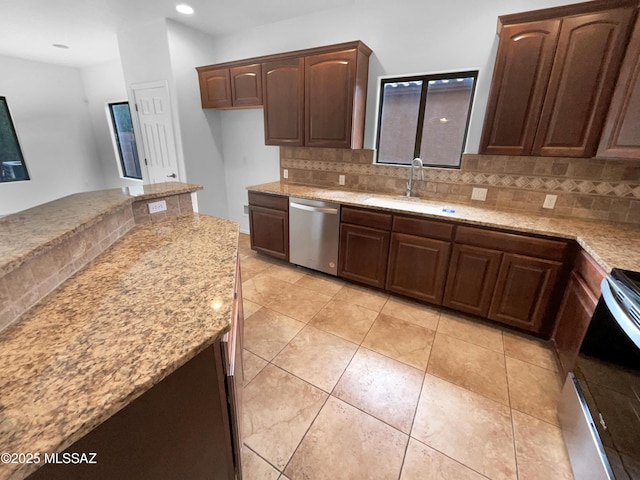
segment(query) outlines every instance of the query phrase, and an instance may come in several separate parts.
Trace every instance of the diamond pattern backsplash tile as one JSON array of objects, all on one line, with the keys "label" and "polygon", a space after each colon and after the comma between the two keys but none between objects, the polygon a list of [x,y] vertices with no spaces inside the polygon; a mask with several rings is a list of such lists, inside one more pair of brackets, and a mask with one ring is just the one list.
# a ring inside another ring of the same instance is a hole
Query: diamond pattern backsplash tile
[{"label": "diamond pattern backsplash tile", "polygon": [[[425,181],[414,180],[415,194],[424,198],[475,204],[470,198],[471,186],[483,186],[489,190],[484,206],[529,212],[552,216],[567,216],[634,223],[640,223],[640,202],[640,160],[610,160],[575,158],[494,156],[486,155],[464,154],[461,169],[443,168],[425,168]],[[407,166],[379,165],[373,163],[374,154],[373,150],[346,150],[298,147],[280,147],[280,168],[289,170],[289,178],[285,180],[281,174],[281,182],[402,195],[408,174]],[[544,209],[538,203],[545,193],[558,195],[558,204],[564,208]],[[537,192],[530,195],[514,196],[501,194],[506,191]],[[346,186],[338,185],[338,175],[346,175]],[[608,199],[617,201],[595,201]]]}]

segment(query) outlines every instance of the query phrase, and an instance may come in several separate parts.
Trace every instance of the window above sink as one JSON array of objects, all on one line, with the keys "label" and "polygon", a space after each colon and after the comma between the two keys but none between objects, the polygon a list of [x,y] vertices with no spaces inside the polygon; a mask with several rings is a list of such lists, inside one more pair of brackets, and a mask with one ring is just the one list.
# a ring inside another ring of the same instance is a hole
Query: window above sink
[{"label": "window above sink", "polygon": [[474,71],[387,78],[381,79],[376,144],[377,154],[376,162],[381,164],[410,165],[414,157],[421,157],[425,166],[452,167],[459,168],[464,149],[478,72]]}]

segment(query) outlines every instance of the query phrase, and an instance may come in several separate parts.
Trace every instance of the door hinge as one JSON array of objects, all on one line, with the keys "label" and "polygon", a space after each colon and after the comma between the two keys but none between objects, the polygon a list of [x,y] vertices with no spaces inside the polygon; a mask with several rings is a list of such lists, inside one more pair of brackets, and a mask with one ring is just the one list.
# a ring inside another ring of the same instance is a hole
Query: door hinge
[{"label": "door hinge", "polygon": [[139,105],[135,104],[134,103],[136,112],[138,112],[138,106]]},{"label": "door hinge", "polygon": [[145,166],[148,166],[148,162],[146,158],[144,160]]}]

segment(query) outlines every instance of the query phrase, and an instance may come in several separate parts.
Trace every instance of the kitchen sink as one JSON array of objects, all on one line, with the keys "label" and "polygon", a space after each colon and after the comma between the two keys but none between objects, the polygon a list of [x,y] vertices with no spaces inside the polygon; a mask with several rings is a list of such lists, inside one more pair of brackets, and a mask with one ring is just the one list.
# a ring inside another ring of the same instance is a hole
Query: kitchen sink
[{"label": "kitchen sink", "polygon": [[413,212],[430,214],[455,213],[455,209],[447,206],[435,205],[422,200],[415,199],[411,199],[404,197],[395,198],[391,197],[373,196],[363,200],[364,204],[376,207],[404,210]]}]

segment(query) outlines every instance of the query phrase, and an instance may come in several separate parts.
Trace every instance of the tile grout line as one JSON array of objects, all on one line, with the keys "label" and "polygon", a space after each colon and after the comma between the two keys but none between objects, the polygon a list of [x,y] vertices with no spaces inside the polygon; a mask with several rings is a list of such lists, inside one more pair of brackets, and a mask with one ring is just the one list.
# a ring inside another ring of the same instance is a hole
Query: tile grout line
[{"label": "tile grout line", "polygon": [[[518,462],[517,447],[515,427],[513,416],[513,411],[511,399],[511,391],[508,371],[506,359],[507,359],[506,351],[505,350],[503,357],[507,387],[507,392],[509,404],[509,412],[512,430],[512,435],[513,453],[514,457],[516,478],[517,480],[520,478],[520,474],[518,466]],[[501,338],[502,336],[503,350],[505,346],[504,341],[504,332],[502,332]]]},{"label": "tile grout line", "polygon": [[252,452],[266,463],[275,469],[278,473],[278,477],[283,474],[279,469],[268,460],[261,455],[255,450],[245,443],[243,441],[243,447],[248,449],[252,451]]}]

